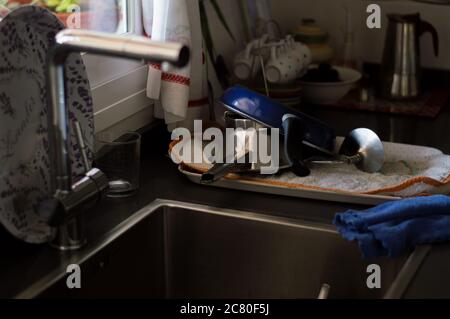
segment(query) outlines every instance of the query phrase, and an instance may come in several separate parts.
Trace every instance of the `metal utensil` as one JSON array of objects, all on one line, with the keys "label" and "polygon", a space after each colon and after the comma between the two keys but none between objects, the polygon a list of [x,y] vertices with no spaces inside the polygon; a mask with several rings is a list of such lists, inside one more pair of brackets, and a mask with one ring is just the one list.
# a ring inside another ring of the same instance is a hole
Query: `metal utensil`
[{"label": "metal utensil", "polygon": [[[248,170],[252,169],[252,164],[248,164],[247,158],[246,159],[245,163],[240,164],[239,162],[243,157],[248,157],[249,150],[248,146],[251,142],[250,137],[242,131],[241,134],[235,133],[234,136],[235,141],[234,144],[235,145],[234,154],[225,154],[225,161],[230,156],[232,156],[233,160],[232,162],[226,161],[223,163],[217,163],[206,173],[202,174],[201,183],[206,184],[210,184],[219,180],[228,174],[231,173]],[[256,129],[257,123],[249,119],[244,118],[233,112],[228,111],[224,113],[224,120],[227,128],[240,129],[245,130],[253,128]]]},{"label": "metal utensil", "polygon": [[320,291],[319,295],[317,299],[321,300],[325,300],[328,299],[331,286],[327,284],[323,284]]},{"label": "metal utensil", "polygon": [[251,164],[247,163],[242,164],[232,163],[225,163],[223,164],[216,164],[206,173],[202,174],[200,182],[205,185],[214,183],[220,180],[229,174],[243,172],[251,170]]},{"label": "metal utensil", "polygon": [[348,134],[343,143],[338,154],[330,154],[330,158],[316,157],[312,157],[306,161],[310,163],[321,164],[348,164],[350,165],[354,164],[359,170],[370,173],[378,172],[383,166],[385,158],[384,146],[377,134],[371,130],[366,128],[360,128],[352,131]]},{"label": "metal utensil", "polygon": [[[210,184],[216,182],[231,173],[257,173],[261,171],[263,164],[259,162],[253,164],[250,160],[250,146],[253,143],[252,138],[256,138],[251,134],[247,134],[245,130],[252,129],[258,130],[264,126],[252,120],[230,111],[226,111],[224,114],[224,120],[227,128],[241,129],[241,131],[236,130],[234,134],[235,144],[234,154],[225,154],[225,163],[217,163],[212,168],[202,175],[201,180],[201,184]],[[280,152],[280,170],[288,168],[289,166],[283,155],[283,152]],[[227,161],[228,157],[233,157],[233,161]],[[268,149],[271,150],[269,142]]]}]

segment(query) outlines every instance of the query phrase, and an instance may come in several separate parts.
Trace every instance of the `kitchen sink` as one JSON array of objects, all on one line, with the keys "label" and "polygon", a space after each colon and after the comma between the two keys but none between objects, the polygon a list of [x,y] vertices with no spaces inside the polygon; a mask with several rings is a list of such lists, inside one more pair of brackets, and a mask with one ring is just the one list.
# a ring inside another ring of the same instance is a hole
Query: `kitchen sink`
[{"label": "kitchen sink", "polygon": [[[356,244],[343,240],[333,226],[246,212],[221,209],[193,204],[159,200],[134,215],[97,241],[71,257],[71,263],[80,263],[82,274],[82,289],[69,290],[66,285],[66,278],[64,273],[48,287],[39,297],[47,298],[58,297],[112,297],[213,299],[218,298],[234,299],[247,298],[317,298],[324,284],[330,285],[329,298],[400,298],[427,253],[429,247],[419,247],[411,255],[396,259],[363,260]],[[373,263],[381,267],[381,289],[369,289],[367,285],[368,272],[367,267]]]}]

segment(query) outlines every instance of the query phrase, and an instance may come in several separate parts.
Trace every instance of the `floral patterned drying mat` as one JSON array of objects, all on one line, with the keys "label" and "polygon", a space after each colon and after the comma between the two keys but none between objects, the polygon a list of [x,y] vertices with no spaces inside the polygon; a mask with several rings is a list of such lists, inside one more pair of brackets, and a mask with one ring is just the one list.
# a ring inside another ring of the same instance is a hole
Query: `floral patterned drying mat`
[{"label": "floral patterned drying mat", "polygon": [[[275,175],[233,174],[226,176],[227,180],[242,181],[248,181],[268,186],[279,187],[301,190],[310,190],[339,193],[366,195],[398,197],[402,198],[438,194],[450,194],[450,156],[436,149],[427,147],[384,142],[385,154],[385,164],[380,172],[372,174],[360,171],[353,165],[332,164],[322,165],[317,164],[311,167],[311,175],[307,177],[299,177],[287,170]],[[209,170],[213,165],[206,163],[195,164],[187,163],[180,163],[183,171],[201,174]],[[178,143],[187,143],[191,141],[173,141],[169,147],[169,152]],[[338,137],[335,149],[338,149],[344,138]],[[203,145],[200,143],[192,143],[193,147]]]}]

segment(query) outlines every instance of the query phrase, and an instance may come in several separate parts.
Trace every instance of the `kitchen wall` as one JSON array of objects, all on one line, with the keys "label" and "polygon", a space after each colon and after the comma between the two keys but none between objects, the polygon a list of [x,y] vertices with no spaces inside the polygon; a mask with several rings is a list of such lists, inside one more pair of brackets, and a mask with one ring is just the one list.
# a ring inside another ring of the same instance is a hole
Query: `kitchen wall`
[{"label": "kitchen wall", "polygon": [[[328,30],[331,36],[331,41],[336,49],[342,41],[345,18],[343,5],[347,3],[351,11],[355,34],[355,49],[358,55],[366,62],[380,62],[384,46],[384,40],[387,20],[384,16],[388,13],[413,13],[420,12],[423,19],[432,23],[438,31],[440,37],[441,49],[439,58],[434,57],[431,36],[427,35],[422,38],[422,63],[424,67],[445,69],[450,70],[450,6],[422,3],[413,1],[397,0],[373,1],[359,0],[271,0],[273,17],[279,22],[284,30],[288,31],[300,24],[302,19],[308,17],[315,18],[319,24]],[[366,25],[366,19],[368,15],[366,11],[367,6],[372,3],[381,5],[383,16],[383,24],[381,29],[369,30]]]},{"label": "kitchen wall", "polygon": [[[381,62],[387,23],[386,14],[391,13],[413,13],[420,12],[423,19],[432,23],[438,31],[440,38],[440,56],[436,58],[433,52],[431,35],[426,35],[421,39],[422,47],[422,62],[425,67],[446,69],[450,70],[450,6],[431,4],[407,0],[284,0],[270,0],[273,17],[280,23],[283,31],[287,32],[301,23],[302,18],[312,17],[316,19],[318,23],[329,31],[332,45],[338,50],[343,38],[343,32],[345,24],[345,13],[343,8],[344,4],[348,5],[351,11],[355,36],[355,51],[364,61],[377,63]],[[207,2],[210,23],[217,51],[224,56],[229,66],[238,50],[242,49],[245,43],[244,26],[238,0],[218,0],[226,18],[236,37],[236,41],[231,40],[212,9],[211,4]],[[381,5],[383,17],[381,29],[368,29],[366,25],[367,14],[366,9],[368,5],[374,3]]]}]

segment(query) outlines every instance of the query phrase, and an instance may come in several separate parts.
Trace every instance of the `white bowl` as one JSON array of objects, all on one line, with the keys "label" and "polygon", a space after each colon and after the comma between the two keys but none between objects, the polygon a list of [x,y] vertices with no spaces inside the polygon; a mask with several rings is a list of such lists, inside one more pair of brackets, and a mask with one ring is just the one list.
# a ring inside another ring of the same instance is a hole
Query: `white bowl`
[{"label": "white bowl", "polygon": [[302,88],[302,101],[314,104],[332,104],[337,102],[347,95],[349,91],[353,88],[354,84],[360,80],[362,76],[361,73],[356,70],[348,68],[334,66],[333,68],[338,71],[341,81],[339,82],[314,82],[300,81]]}]

